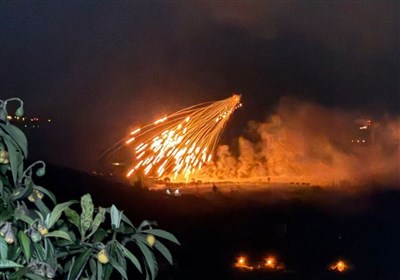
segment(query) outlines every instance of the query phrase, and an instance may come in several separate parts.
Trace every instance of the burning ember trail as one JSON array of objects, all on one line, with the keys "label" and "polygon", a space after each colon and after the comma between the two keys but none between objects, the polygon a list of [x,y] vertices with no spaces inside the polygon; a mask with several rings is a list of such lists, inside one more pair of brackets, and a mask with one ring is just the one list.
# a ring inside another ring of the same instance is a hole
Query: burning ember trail
[{"label": "burning ember trail", "polygon": [[165,175],[169,175],[174,177],[183,176],[187,181],[192,173],[196,170],[200,170],[204,164],[211,161],[212,155],[221,134],[229,118],[236,108],[241,107],[240,99],[240,95],[234,95],[231,97],[220,101],[203,103],[181,110],[170,115],[157,120],[153,123],[147,125],[133,130],[125,141],[125,144],[131,146],[134,154],[133,163],[128,172],[127,177],[131,176],[136,172],[140,171],[147,175],[151,175],[159,177]]}]

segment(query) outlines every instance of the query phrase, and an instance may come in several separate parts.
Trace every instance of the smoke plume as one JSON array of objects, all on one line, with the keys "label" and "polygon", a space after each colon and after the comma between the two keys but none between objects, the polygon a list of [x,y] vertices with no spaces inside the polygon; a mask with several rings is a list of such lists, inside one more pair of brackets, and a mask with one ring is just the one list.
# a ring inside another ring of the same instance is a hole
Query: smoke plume
[{"label": "smoke plume", "polygon": [[341,185],[388,184],[397,186],[400,182],[400,169],[399,165],[400,153],[400,117],[372,116],[365,112],[351,112],[325,107],[291,98],[285,97],[280,102],[274,114],[270,116],[266,122],[249,122],[246,135],[238,138],[238,151],[231,151],[230,146],[224,145],[218,147],[216,160],[203,170],[199,177],[217,178],[221,180],[252,181],[299,182],[324,185],[335,183]]}]

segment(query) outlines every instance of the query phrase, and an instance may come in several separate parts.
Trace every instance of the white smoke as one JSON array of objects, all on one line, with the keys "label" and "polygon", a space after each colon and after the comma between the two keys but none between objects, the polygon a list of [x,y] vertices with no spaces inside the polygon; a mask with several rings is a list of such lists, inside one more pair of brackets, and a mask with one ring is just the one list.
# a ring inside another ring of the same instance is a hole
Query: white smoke
[{"label": "white smoke", "polygon": [[[229,147],[225,145],[218,147],[216,160],[201,170],[201,174],[195,175],[201,178],[217,178],[221,180],[248,181],[257,181],[306,182],[323,185],[332,183],[358,185],[371,184],[400,185],[400,117],[389,117],[373,118],[369,124],[370,116],[366,116],[366,112],[347,112],[289,98],[283,98],[274,114],[265,123],[250,122],[248,126],[248,137],[241,136],[238,140],[238,156],[234,156]],[[366,124],[368,129],[359,129]]]}]

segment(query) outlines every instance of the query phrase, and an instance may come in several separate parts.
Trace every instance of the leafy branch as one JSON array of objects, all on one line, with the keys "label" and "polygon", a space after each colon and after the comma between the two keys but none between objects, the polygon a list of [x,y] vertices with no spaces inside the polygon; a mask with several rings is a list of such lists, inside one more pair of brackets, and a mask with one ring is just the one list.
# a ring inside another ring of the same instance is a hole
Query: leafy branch
[{"label": "leafy branch", "polygon": [[[171,253],[161,241],[166,241],[179,245],[179,241],[171,233],[157,228],[154,222],[144,221],[136,228],[125,214],[114,205],[108,208],[95,207],[89,194],[83,195],[79,201],[69,201],[58,204],[54,194],[46,188],[35,184],[33,174],[39,177],[45,175],[46,166],[43,161],[37,161],[24,169],[24,162],[28,155],[27,140],[23,132],[8,121],[7,103],[17,100],[20,104],[14,115],[23,116],[23,102],[18,97],[0,101],[0,279],[27,279],[38,280],[59,278],[70,279],[113,279],[114,275],[120,275],[121,279],[128,279],[127,270],[129,262],[148,279],[155,279],[158,269],[155,252],[159,252],[171,265],[173,261]],[[141,254],[135,254],[127,247],[131,243],[136,246]],[[79,202],[80,212],[74,208]]]}]

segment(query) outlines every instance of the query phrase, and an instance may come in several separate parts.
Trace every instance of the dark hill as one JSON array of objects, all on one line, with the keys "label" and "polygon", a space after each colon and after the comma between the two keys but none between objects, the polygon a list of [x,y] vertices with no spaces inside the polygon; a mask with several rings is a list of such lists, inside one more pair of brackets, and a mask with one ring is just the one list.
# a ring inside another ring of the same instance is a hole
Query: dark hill
[{"label": "dark hill", "polygon": [[[331,191],[308,189],[294,193],[258,193],[238,192],[230,194],[211,193],[206,195],[184,194],[179,197],[170,197],[161,192],[149,191],[107,178],[61,168],[49,166],[46,176],[37,182],[53,191],[60,201],[75,199],[86,193],[91,193],[95,204],[106,207],[114,204],[125,212],[136,225],[144,219],[157,220],[160,227],[174,233],[182,243],[181,247],[172,247],[172,252],[176,260],[175,267],[168,267],[161,263],[161,272],[158,279],[331,279],[400,279],[400,272],[398,268],[398,257],[400,250],[400,192],[396,190],[374,191],[352,196],[342,195]],[[257,262],[270,253],[277,255],[285,264],[287,271],[283,273],[249,272],[236,271],[232,266],[236,257],[240,254],[246,254],[252,262]],[[352,270],[342,275],[327,270],[328,264],[342,257],[351,263]]]}]

